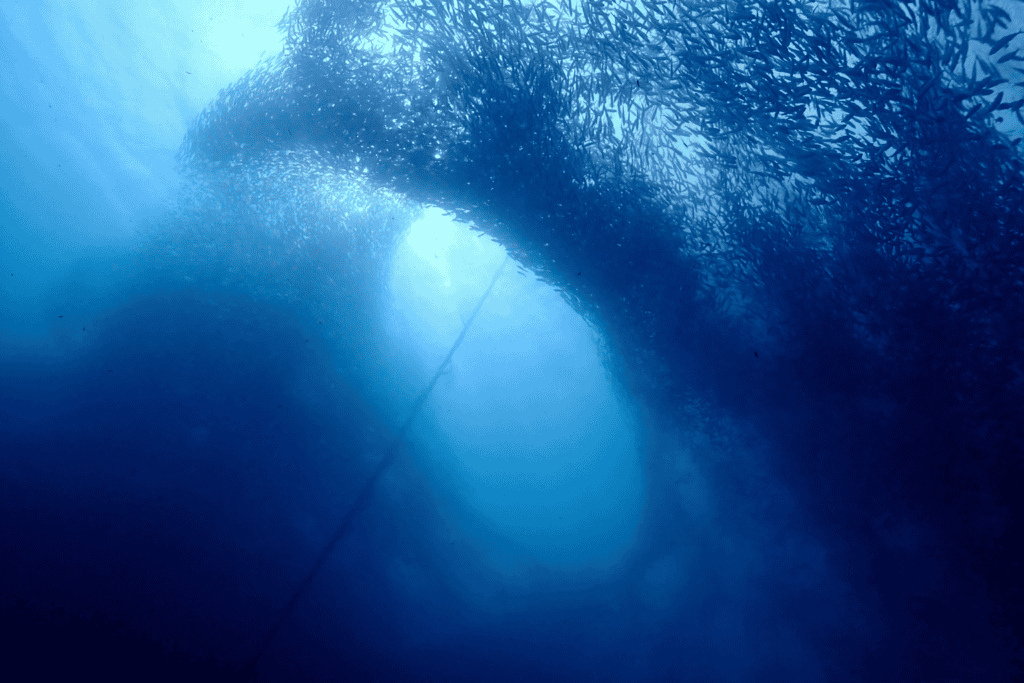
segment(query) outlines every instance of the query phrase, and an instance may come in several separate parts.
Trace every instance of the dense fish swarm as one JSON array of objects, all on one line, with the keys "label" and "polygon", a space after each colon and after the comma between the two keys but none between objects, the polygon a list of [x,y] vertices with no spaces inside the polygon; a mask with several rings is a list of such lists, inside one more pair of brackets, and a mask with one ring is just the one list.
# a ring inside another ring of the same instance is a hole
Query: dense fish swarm
[{"label": "dense fish swarm", "polygon": [[[857,671],[905,671],[915,680],[1006,680],[1019,664],[1019,646],[1009,626],[1022,617],[1013,554],[1022,541],[1019,491],[1024,430],[1024,169],[1020,155],[1023,42],[1010,24],[1021,3],[953,0],[818,2],[753,0],[526,3],[507,0],[358,2],[303,0],[283,18],[287,48],[227,89],[191,127],[180,160],[199,186],[218,178],[252,187],[259,213],[289,204],[285,187],[257,188],[294,154],[329,173],[356,173],[374,187],[451,210],[493,236],[605,331],[617,353],[618,370],[637,393],[684,421],[701,418],[701,406],[713,401],[787,455],[772,465],[793,484],[843,564],[844,579],[879,605],[868,610],[861,633],[885,630],[871,649],[847,633],[821,636],[823,649],[835,653],[831,680],[858,679]],[[928,548],[908,548],[886,535],[893,510],[936,534]],[[723,460],[715,476],[742,486],[743,468]],[[383,228],[378,248],[370,260],[386,255],[390,242]],[[304,224],[299,214],[282,219],[283,231]],[[922,575],[940,574],[920,599]]]}]

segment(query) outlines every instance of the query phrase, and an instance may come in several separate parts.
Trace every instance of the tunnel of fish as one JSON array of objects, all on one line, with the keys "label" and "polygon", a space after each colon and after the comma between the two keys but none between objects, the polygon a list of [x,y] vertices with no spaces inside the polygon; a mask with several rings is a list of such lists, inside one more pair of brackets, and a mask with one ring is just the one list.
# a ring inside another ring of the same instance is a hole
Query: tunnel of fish
[{"label": "tunnel of fish", "polygon": [[[89,324],[59,335],[59,353],[22,348],[4,358],[3,601],[25,649],[64,648],[92,667],[114,659],[195,678],[240,675],[266,680],[1009,681],[1021,675],[1019,564],[1024,398],[1024,74],[1024,9],[1018,1],[746,1],[299,0],[281,21],[286,46],[223,90],[189,128],[179,155],[183,186],[173,208],[142,231],[102,290],[84,294],[69,274],[62,314]],[[369,479],[375,486],[322,565],[317,559]],[[467,315],[506,253],[518,267],[501,276],[476,320]],[[420,220],[444,215],[454,221],[414,242]],[[476,263],[457,277],[438,265],[443,257]],[[458,297],[443,312],[430,291]],[[389,443],[399,456],[376,476]],[[461,331],[464,345],[441,362]]]}]

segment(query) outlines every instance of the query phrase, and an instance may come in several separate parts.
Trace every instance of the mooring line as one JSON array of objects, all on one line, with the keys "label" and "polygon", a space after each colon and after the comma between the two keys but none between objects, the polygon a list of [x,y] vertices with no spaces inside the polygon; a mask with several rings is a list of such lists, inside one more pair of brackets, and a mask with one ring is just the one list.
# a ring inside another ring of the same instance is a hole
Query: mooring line
[{"label": "mooring line", "polygon": [[257,652],[245,670],[249,676],[249,680],[255,680],[255,668],[280,631],[340,540],[351,528],[354,518],[368,502],[379,479],[394,461],[398,454],[405,434],[432,391],[464,339],[469,328],[499,279],[509,259],[507,255],[494,274],[488,287],[465,322],[460,333],[426,387],[420,394],[413,405],[407,418],[395,435],[381,460],[342,519],[309,571],[292,595],[285,607],[264,639]]}]

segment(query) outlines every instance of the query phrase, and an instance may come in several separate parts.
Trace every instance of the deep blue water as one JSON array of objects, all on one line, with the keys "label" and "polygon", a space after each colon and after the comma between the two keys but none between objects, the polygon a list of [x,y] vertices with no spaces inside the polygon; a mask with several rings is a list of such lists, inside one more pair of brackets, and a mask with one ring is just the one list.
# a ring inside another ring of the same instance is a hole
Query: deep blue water
[{"label": "deep blue water", "polygon": [[1024,428],[1024,166],[1020,157],[1024,7],[1018,2],[856,2],[528,3],[305,0],[290,4],[166,2],[150,9],[89,3],[4,3],[0,187],[0,680],[530,681],[1014,681],[1024,676],[1019,638]]}]

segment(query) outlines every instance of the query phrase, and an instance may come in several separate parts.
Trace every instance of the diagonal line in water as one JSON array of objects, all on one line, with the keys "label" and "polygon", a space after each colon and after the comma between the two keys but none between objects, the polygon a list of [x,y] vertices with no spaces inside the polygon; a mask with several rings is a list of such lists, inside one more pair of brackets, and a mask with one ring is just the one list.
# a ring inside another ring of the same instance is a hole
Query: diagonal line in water
[{"label": "diagonal line in water", "polygon": [[506,256],[502,263],[494,274],[488,287],[465,322],[459,335],[454,342],[428,384],[415,401],[405,421],[397,432],[386,450],[385,454],[361,489],[356,499],[343,517],[313,564],[310,570],[297,587],[245,670],[250,680],[254,680],[256,667],[262,657],[276,638],[280,631],[340,540],[351,529],[354,518],[368,503],[379,479],[395,460],[400,450],[402,440],[467,334],[468,329],[486,301],[504,270],[510,257]]}]

